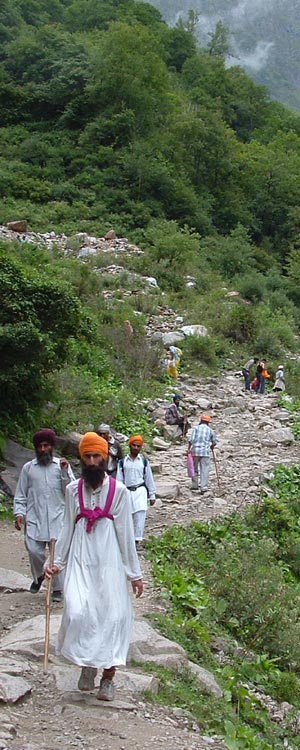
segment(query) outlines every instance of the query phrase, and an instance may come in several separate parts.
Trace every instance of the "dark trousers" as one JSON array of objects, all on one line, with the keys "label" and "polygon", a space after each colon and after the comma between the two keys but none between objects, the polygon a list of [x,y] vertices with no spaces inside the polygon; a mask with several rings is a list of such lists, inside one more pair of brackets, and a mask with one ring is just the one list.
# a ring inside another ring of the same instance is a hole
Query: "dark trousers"
[{"label": "dark trousers", "polygon": [[242,372],[245,383],[245,390],[250,390],[250,388],[251,380],[249,371],[244,368],[243,367]]}]

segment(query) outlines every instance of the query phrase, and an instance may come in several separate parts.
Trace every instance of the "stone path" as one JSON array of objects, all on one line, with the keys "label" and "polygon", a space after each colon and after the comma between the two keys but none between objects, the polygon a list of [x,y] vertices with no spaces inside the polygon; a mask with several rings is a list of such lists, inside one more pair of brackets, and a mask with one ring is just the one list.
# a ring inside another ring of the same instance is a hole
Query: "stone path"
[{"label": "stone path", "polygon": [[[30,581],[27,557],[21,537],[7,523],[2,525],[2,542],[0,554],[0,593],[2,637],[0,641],[0,716],[1,720],[0,747],[18,750],[56,749],[64,747],[122,750],[151,747],[158,750],[162,743],[167,750],[176,747],[204,750],[212,747],[218,750],[223,746],[216,738],[204,738],[192,719],[177,709],[164,709],[146,702],[143,696],[143,689],[157,691],[157,680],[143,673],[141,666],[119,671],[117,681],[117,700],[108,705],[99,703],[93,694],[81,694],[77,689],[78,670],[58,659],[54,652],[54,642],[61,615],[61,605],[54,605],[51,626],[52,639],[48,674],[44,675],[42,669],[44,618],[44,595],[42,590],[35,598],[28,593]],[[211,414],[218,437],[217,456],[220,479],[220,488],[212,464],[210,478],[210,492],[203,496],[192,493],[186,473],[186,445],[169,443],[167,450],[152,451],[150,458],[157,471],[158,503],[148,511],[147,534],[160,534],[169,524],[188,523],[193,519],[209,519],[243,507],[258,500],[263,479],[278,463],[291,464],[299,461],[299,447],[290,430],[288,413],[278,406],[278,398],[273,393],[262,396],[242,392],[242,379],[231,373],[223,376],[221,385],[216,379],[204,384],[182,377],[176,387],[181,394],[187,410],[192,412],[191,423],[196,425],[203,410]],[[146,581],[145,595],[136,604],[136,625],[131,648],[131,658],[169,664],[186,663],[187,658],[180,646],[171,643],[157,634],[142,616],[164,610],[164,605],[153,585],[148,563],[142,554],[142,563]],[[211,675],[200,671],[199,679],[211,692],[222,693]],[[156,402],[152,407],[152,419],[159,420],[164,413],[165,402]]]}]

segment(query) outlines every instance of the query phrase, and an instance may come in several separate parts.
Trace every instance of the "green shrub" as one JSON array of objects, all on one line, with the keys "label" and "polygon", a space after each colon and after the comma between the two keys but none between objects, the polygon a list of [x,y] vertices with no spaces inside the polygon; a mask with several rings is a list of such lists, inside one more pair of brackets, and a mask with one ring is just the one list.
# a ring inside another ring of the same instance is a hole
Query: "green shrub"
[{"label": "green shrub", "polygon": [[229,338],[237,342],[242,343],[253,340],[256,324],[255,315],[253,309],[242,303],[237,303],[224,313],[223,317],[220,321],[220,328],[225,337]]},{"label": "green shrub", "polygon": [[213,367],[217,366],[217,360],[216,349],[218,345],[217,341],[208,336],[196,336],[192,335],[187,337],[182,343],[182,348],[184,355],[184,361],[188,362],[194,360],[200,364],[204,363]]},{"label": "green shrub", "polygon": [[234,280],[233,285],[240,293],[242,297],[252,302],[256,302],[260,301],[264,298],[266,291],[266,284],[264,276],[258,272],[252,271],[245,275]]}]

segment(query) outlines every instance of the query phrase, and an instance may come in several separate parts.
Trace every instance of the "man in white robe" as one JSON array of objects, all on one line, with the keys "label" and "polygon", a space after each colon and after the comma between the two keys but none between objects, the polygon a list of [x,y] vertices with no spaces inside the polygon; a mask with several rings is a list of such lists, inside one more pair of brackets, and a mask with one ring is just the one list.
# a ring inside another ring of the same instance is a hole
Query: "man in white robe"
[{"label": "man in white robe", "polygon": [[112,477],[108,477],[105,470],[108,453],[108,442],[92,431],[84,435],[79,445],[82,467],[82,478],[68,485],[66,496],[66,509],[63,527],[57,541],[53,566],[46,562],[45,573],[48,578],[65,569],[64,610],[58,637],[58,653],[82,668],[78,686],[82,690],[93,690],[98,667],[103,668],[103,672],[97,696],[98,700],[114,700],[113,678],[116,666],[125,665],[128,651],[133,619],[132,607],[128,591],[127,578],[131,581],[132,587],[137,597],[142,596],[143,586],[140,567],[135,547],[129,496],[125,486]]},{"label": "man in white robe", "polygon": [[147,498],[149,497],[150,506],[155,504],[155,486],[152,471],[149,462],[145,457],[141,455],[141,451],[144,441],[142,435],[133,435],[128,439],[130,452],[128,456],[118,462],[117,478],[125,484],[130,493],[136,548],[139,552],[141,550],[147,511]]},{"label": "man in white robe", "polygon": [[[43,567],[47,556],[46,547],[51,539],[57,539],[63,522],[65,503],[65,488],[75,477],[69,464],[65,458],[58,458],[53,456],[53,451],[56,439],[56,434],[52,429],[43,428],[32,436],[37,458],[25,463],[21,470],[15,494],[14,503],[15,527],[20,531],[24,525],[25,545],[28,552],[33,580],[29,591],[34,594],[38,592],[42,584],[44,577]],[[52,594],[53,601],[61,601],[63,585],[63,574],[57,578],[55,589]]]}]

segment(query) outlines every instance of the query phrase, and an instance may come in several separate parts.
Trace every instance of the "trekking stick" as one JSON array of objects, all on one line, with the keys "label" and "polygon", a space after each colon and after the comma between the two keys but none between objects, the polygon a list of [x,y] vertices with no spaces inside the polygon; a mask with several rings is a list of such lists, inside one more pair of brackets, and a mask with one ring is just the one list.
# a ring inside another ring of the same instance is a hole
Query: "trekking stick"
[{"label": "trekking stick", "polygon": [[[50,606],[51,596],[52,578],[47,579],[47,587],[46,598],[45,613],[46,617],[45,622],[45,633],[44,656],[43,671],[46,675],[48,668],[48,655],[49,651],[50,631]],[[51,539],[49,545],[49,553],[50,551],[49,564],[52,568],[54,560],[55,539]]]},{"label": "trekking stick", "polygon": [[220,489],[221,489],[220,481],[219,476],[218,466],[216,457],[214,449],[214,447],[212,447],[212,451],[215,468],[217,480],[219,490]]}]

